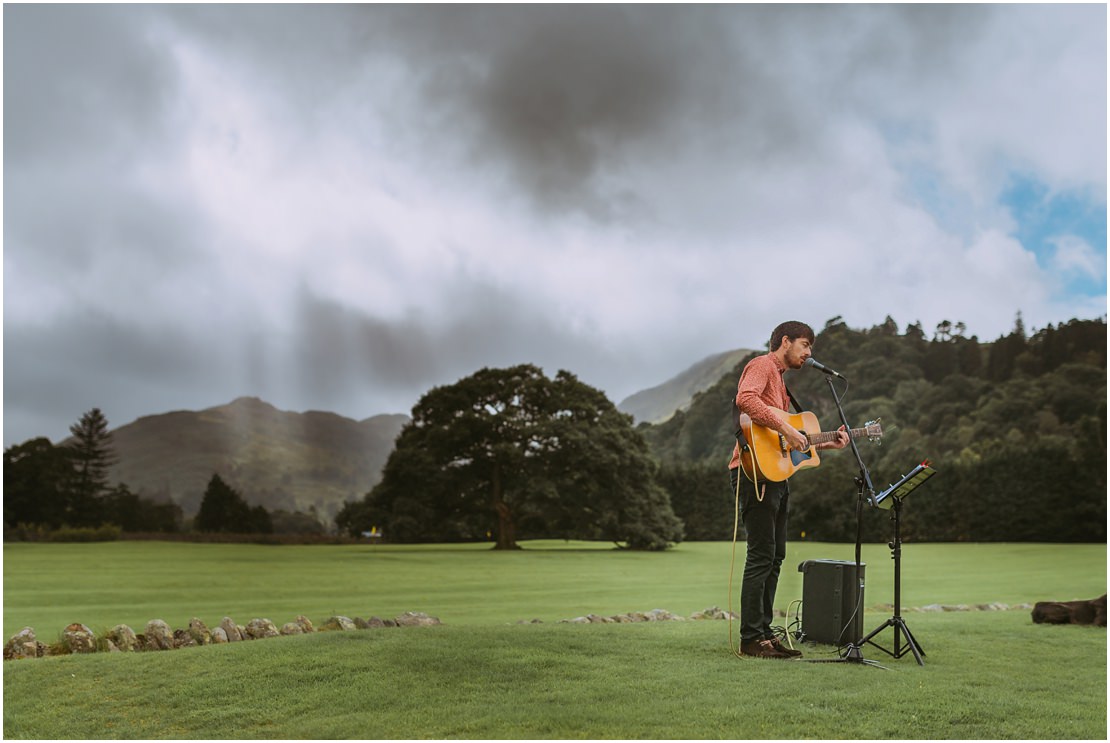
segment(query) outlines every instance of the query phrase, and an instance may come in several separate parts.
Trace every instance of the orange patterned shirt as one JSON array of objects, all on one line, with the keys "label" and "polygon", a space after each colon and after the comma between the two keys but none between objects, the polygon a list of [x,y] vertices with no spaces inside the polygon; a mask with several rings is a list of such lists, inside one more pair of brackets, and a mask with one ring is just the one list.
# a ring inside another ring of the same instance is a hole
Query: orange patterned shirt
[{"label": "orange patterned shirt", "polygon": [[[738,382],[738,388],[735,403],[742,413],[748,414],[753,422],[774,429],[779,425],[779,420],[768,408],[773,407],[788,412],[790,401],[783,378],[786,367],[774,354],[769,353],[751,360],[745,367]],[[739,444],[735,444],[729,469],[734,469],[739,466],[740,458]]]}]

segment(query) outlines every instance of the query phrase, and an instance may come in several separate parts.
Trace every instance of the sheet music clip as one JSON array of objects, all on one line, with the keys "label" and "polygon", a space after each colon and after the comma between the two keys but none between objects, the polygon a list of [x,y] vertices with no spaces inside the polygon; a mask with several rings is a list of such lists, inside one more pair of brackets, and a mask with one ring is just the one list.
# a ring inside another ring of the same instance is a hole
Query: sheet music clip
[{"label": "sheet music clip", "polygon": [[925,460],[914,468],[911,472],[905,475],[896,483],[891,485],[885,490],[874,497],[873,506],[879,508],[888,510],[894,505],[895,499],[900,501],[937,473],[931,466],[930,460]]}]

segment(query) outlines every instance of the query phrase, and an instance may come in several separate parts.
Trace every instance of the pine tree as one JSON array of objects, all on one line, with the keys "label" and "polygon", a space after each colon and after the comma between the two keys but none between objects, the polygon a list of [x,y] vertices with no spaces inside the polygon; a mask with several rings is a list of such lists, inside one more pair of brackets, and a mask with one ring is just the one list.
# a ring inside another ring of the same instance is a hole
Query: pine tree
[{"label": "pine tree", "polygon": [[194,522],[194,527],[197,531],[206,532],[249,533],[254,531],[250,509],[239,493],[224,482],[218,474],[214,474],[210,480],[202,500],[200,508]]},{"label": "pine tree", "polygon": [[108,421],[99,408],[94,408],[81,416],[80,420],[69,429],[73,437],[66,445],[70,450],[76,473],[70,508],[70,526],[95,526],[100,518],[100,498],[109,491],[109,469],[117,461],[112,444],[112,436],[108,428]]}]

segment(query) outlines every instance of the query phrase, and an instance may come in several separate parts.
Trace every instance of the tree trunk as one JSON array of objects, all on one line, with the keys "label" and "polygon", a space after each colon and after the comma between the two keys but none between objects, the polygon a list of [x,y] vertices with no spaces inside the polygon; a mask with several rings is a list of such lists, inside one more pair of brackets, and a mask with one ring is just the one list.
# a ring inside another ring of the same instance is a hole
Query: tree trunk
[{"label": "tree trunk", "polygon": [[516,531],[515,522],[510,508],[503,498],[503,492],[500,465],[495,463],[493,473],[492,496],[493,506],[498,515],[498,524],[497,539],[494,549],[500,550],[507,549],[520,549],[516,542]]}]

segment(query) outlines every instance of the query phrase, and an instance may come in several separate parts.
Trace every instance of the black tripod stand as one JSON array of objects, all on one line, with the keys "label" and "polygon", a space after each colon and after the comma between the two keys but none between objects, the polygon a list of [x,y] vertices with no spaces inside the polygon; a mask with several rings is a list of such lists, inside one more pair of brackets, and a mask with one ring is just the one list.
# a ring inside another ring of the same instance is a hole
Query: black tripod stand
[{"label": "black tripod stand", "polygon": [[[908,652],[912,652],[918,664],[924,666],[923,657],[925,653],[914,637],[901,615],[901,549],[900,514],[904,497],[935,473],[926,460],[896,484],[876,497],[874,505],[880,508],[892,507],[893,512],[891,519],[894,523],[894,539],[889,544],[895,565],[894,572],[894,611],[893,616],[862,639],[861,644],[868,643],[897,659],[902,657]],[[882,647],[872,640],[889,626],[894,628],[894,645],[892,650]],[[907,644],[902,645],[903,635]]]},{"label": "black tripod stand", "polygon": [[[865,500],[873,506],[875,502],[874,491],[869,473],[853,437],[849,436],[850,445],[859,467],[859,473],[855,480],[857,487],[857,529],[855,549],[855,561],[853,577],[853,604],[855,612],[862,612],[861,599],[862,582],[861,577],[862,523],[863,505]],[[847,662],[884,668],[880,663],[863,658],[862,649],[865,640],[853,638],[853,642],[848,643],[840,657],[829,659],[815,659],[808,662]],[[845,430],[852,430],[848,422],[831,376],[827,380]],[[853,616],[846,626],[855,627],[856,623]]]}]

